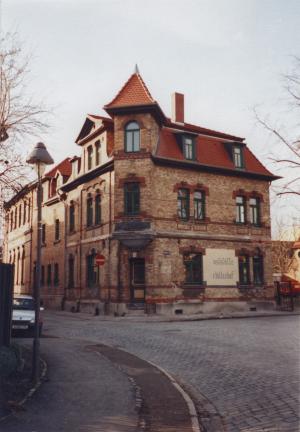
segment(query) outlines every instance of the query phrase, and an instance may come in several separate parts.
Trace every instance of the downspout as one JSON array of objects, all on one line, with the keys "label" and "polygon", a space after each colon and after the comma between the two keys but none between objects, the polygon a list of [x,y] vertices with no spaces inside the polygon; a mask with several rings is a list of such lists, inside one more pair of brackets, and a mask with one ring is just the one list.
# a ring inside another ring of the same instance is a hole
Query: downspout
[{"label": "downspout", "polygon": [[80,307],[82,292],[82,206],[82,195],[83,189],[81,189],[80,194],[80,230],[79,249],[79,291],[78,308],[80,311]]},{"label": "downspout", "polygon": [[32,265],[32,258],[33,240],[33,213],[34,209],[33,204],[33,191],[32,189],[31,196],[31,210],[29,205],[28,207],[28,209],[30,216],[30,226],[29,224],[30,230],[30,255],[29,278],[29,282],[28,293],[30,292],[32,280],[32,274],[33,270]]}]

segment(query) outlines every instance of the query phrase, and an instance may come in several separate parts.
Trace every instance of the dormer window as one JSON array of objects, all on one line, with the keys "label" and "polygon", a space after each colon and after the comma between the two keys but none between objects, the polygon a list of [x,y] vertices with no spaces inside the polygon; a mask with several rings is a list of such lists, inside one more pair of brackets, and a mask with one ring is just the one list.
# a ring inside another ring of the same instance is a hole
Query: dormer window
[{"label": "dormer window", "polygon": [[127,124],[125,128],[125,151],[128,152],[138,152],[140,149],[140,128],[138,123],[134,121],[132,121]]},{"label": "dormer window", "polygon": [[233,146],[233,158],[234,164],[236,168],[244,168],[243,153],[242,147],[240,146]]},{"label": "dormer window", "polygon": [[195,155],[194,142],[193,138],[184,136],[183,139],[183,154],[186,160],[193,160],[195,159]]}]

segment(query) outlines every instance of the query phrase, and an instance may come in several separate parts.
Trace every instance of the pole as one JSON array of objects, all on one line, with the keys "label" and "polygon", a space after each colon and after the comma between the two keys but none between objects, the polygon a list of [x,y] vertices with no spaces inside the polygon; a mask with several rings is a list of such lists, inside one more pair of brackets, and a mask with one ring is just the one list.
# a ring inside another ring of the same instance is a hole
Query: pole
[{"label": "pole", "polygon": [[35,318],[34,331],[33,348],[32,371],[32,382],[37,383],[39,379],[39,359],[40,353],[39,326],[40,304],[40,290],[41,268],[41,257],[42,235],[42,225],[41,214],[42,210],[41,207],[42,189],[40,167],[39,163],[38,170],[37,200],[37,253],[36,270],[34,288],[35,310]]}]

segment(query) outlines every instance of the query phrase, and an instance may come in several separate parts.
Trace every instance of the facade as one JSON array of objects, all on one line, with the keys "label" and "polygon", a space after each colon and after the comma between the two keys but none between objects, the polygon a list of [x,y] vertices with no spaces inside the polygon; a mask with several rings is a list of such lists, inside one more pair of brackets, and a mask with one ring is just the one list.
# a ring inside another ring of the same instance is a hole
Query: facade
[{"label": "facade", "polygon": [[[195,313],[229,307],[239,309],[272,302],[274,297],[272,271],[269,196],[269,183],[276,179],[257,159],[248,148],[243,138],[189,124],[184,121],[184,100],[182,94],[174,93],[172,119],[166,117],[159,105],[152,97],[138,71],[132,75],[112,101],[104,107],[108,117],[88,115],[75,142],[81,149],[81,157],[66,158],[43,177],[43,234],[41,296],[46,306],[73,308],[99,313],[106,312],[124,314],[137,307],[149,313]],[[15,263],[15,291],[25,293],[31,292],[34,283],[36,235],[36,186],[33,182],[6,204],[5,260]],[[96,266],[96,259],[101,254],[105,259],[104,265]]]}]

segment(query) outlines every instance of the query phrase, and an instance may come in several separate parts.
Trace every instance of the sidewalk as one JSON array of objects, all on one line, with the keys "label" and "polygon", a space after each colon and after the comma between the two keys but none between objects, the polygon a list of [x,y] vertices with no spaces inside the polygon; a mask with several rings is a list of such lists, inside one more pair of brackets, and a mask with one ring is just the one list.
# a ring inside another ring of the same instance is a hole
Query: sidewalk
[{"label": "sidewalk", "polygon": [[186,315],[159,315],[153,314],[149,315],[141,312],[138,314],[134,313],[123,316],[101,315],[96,316],[88,313],[82,312],[55,311],[51,310],[51,313],[57,313],[61,316],[65,315],[77,317],[86,320],[109,321],[117,321],[152,322],[174,322],[197,321],[217,319],[240,319],[245,318],[278,317],[300,315],[300,307],[298,309],[292,312],[272,310],[239,312],[230,312],[206,313]]}]

